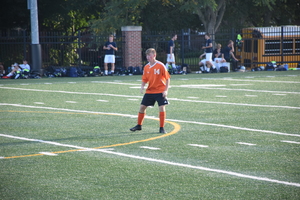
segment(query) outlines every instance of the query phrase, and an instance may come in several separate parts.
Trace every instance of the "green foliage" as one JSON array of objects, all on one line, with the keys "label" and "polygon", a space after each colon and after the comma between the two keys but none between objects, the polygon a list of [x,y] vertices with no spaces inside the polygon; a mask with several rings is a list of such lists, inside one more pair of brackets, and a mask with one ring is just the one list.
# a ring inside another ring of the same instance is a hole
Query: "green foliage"
[{"label": "green foliage", "polygon": [[[38,2],[39,19],[40,31],[62,31],[71,34],[73,34],[80,30],[92,28],[94,32],[104,34],[113,33],[121,28],[122,26],[135,25],[143,26],[143,30],[178,30],[190,28],[195,30],[204,28],[206,32],[215,32],[220,28],[230,27],[239,28],[251,26],[262,26],[294,24],[299,23],[299,4],[293,0],[248,0],[242,1],[226,0],[163,0],[161,1],[153,0],[57,0],[44,0]],[[30,12],[27,8],[26,1],[22,0],[3,0],[0,10],[1,15],[0,26],[2,30],[14,28],[30,30]]]}]

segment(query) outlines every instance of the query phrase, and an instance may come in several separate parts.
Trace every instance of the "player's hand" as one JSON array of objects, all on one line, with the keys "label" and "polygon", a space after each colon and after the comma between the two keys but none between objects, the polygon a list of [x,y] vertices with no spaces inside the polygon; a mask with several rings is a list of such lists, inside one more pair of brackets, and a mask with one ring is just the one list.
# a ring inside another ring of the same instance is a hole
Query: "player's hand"
[{"label": "player's hand", "polygon": [[164,91],[162,94],[163,97],[167,97],[168,91]]},{"label": "player's hand", "polygon": [[141,88],[140,90],[141,94],[144,94],[144,88]]}]

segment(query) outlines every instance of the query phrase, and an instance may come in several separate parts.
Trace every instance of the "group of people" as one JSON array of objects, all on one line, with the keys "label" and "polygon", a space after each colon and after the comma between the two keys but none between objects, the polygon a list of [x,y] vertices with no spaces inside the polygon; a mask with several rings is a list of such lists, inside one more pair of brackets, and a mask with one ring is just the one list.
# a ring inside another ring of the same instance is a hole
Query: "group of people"
[{"label": "group of people", "polygon": [[[199,66],[201,71],[205,73],[208,73],[220,68],[223,64],[223,63],[228,62],[232,63],[233,72],[237,69],[237,64],[238,60],[234,55],[234,42],[231,40],[229,40],[228,44],[223,50],[221,44],[217,44],[217,48],[213,51],[213,46],[211,38],[209,33],[205,33],[205,45],[201,48],[205,51],[204,52],[199,58],[200,58]],[[168,41],[167,54],[167,59],[166,66],[172,65],[172,68],[175,68],[175,55],[174,57],[175,42],[173,41],[177,40],[177,34],[173,34],[170,41]],[[205,59],[202,59],[204,57],[205,55]]]},{"label": "group of people", "polygon": [[[201,47],[206,51],[198,58],[203,59],[199,62],[200,70],[204,73],[208,73],[212,71],[216,71],[216,69],[220,69],[220,68],[225,62],[229,62],[232,63],[232,67],[233,71],[237,71],[237,66],[238,60],[234,55],[234,42],[230,39],[226,47],[222,49],[222,48],[221,44],[217,44],[217,48],[213,51],[212,44],[212,42],[208,33],[205,34],[205,39],[206,41],[205,46]],[[205,55],[205,59],[201,58]]]},{"label": "group of people", "polygon": [[[11,65],[11,70],[6,76],[2,76],[2,78],[7,79],[13,78],[17,79],[21,77],[27,79],[30,72],[30,66],[27,61],[28,60],[23,60],[23,64],[21,64],[15,63]],[[2,64],[0,64],[0,75],[4,75],[5,73],[5,72],[4,68]]]}]

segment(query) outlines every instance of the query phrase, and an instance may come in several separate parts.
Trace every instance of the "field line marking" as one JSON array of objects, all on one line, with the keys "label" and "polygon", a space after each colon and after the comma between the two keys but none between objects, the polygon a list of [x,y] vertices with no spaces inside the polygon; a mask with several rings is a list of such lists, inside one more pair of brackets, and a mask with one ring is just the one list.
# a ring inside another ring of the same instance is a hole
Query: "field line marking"
[{"label": "field line marking", "polygon": [[216,169],[198,166],[191,165],[179,163],[172,162],[163,160],[150,158],[132,155],[123,153],[101,150],[101,152],[112,154],[120,156],[132,158],[142,160],[170,165],[176,166],[189,168],[212,172],[220,173],[238,177],[251,179],[256,180],[271,182],[281,184],[293,186],[300,187],[300,183],[297,183],[282,181],[277,180],[263,177],[252,176],[234,172]]},{"label": "field line marking", "polygon": [[275,108],[279,108],[296,109],[300,109],[300,107],[285,106],[269,105],[252,104],[238,103],[222,102],[206,101],[195,100],[185,99],[169,98],[167,99],[172,100],[185,102],[202,103],[215,104],[232,105],[243,106],[258,107]]},{"label": "field line marking", "polygon": [[199,84],[199,87],[186,87],[183,85],[172,85],[172,87],[187,88],[194,89],[198,89],[215,90],[224,90],[233,91],[231,90],[237,91],[241,91],[254,92],[271,93],[278,93],[295,94],[300,94],[300,92],[296,92],[282,91],[277,91],[261,90],[244,89],[232,88],[224,88],[208,87],[201,87]]},{"label": "field line marking", "polygon": [[289,143],[294,144],[300,144],[300,142],[292,141],[281,140],[281,142]]},{"label": "field line marking", "polygon": [[[83,150],[96,151],[109,154],[125,157],[153,162],[170,165],[180,167],[195,169],[212,172],[224,174],[238,177],[242,178],[246,178],[256,180],[269,182],[287,185],[293,186],[300,187],[300,183],[296,183],[284,181],[277,180],[264,177],[260,177],[248,175],[243,174],[230,171],[227,171],[223,170],[204,167],[200,166],[196,166],[187,164],[172,162],[164,160],[157,159],[145,157],[122,153],[101,149],[88,148],[72,145],[63,144],[54,142],[50,142],[50,144],[60,146],[71,146],[76,149],[72,151],[79,151]],[[45,143],[47,143],[50,141],[46,141],[34,139],[28,139],[27,137],[27,140],[33,140]],[[57,154],[62,152],[48,152],[48,154]],[[8,136],[12,138],[16,136],[13,136],[1,134],[0,134],[0,136]],[[45,153],[43,153],[39,154],[30,155],[28,156],[41,155],[45,155]],[[16,139],[21,139],[21,137],[16,137]],[[64,152],[66,151],[61,151]]]},{"label": "field line marking", "polygon": [[[171,119],[167,119],[169,123],[170,122],[190,123],[194,124],[205,125],[234,129],[241,130],[257,132],[269,133],[274,134],[287,136],[300,137],[300,135],[298,134],[292,134],[280,132],[266,130],[256,129],[227,125],[210,123],[202,122],[190,121]],[[99,112],[91,111],[78,110],[59,108],[48,107],[38,106],[33,106],[17,104],[0,103],[0,107],[1,105],[8,106],[22,107],[27,108],[35,108],[62,111],[72,112],[83,113],[97,114],[114,115],[127,117],[136,118],[138,117],[135,115],[126,114],[112,113]],[[145,118],[158,120],[158,118],[146,116],[147,117]]]},{"label": "field line marking", "polygon": [[[9,135],[0,134],[0,136],[15,137],[15,139],[19,139],[24,140],[41,142],[50,144],[55,145],[71,147],[76,149],[66,151],[50,152],[49,153],[57,154],[60,153],[72,152],[77,151],[84,150],[95,151],[99,151],[105,153],[112,154],[120,156],[132,158],[149,161],[152,162],[156,162],[164,164],[189,168],[196,169],[213,172],[225,174],[238,177],[251,179],[270,182],[287,185],[293,186],[300,187],[300,183],[296,183],[283,181],[276,180],[263,177],[259,177],[228,171],[197,166],[190,165],[186,164],[178,163],[162,160],[144,157],[127,154],[115,152],[110,151],[101,149],[99,148],[105,148],[115,146],[119,146],[128,144],[132,144],[133,142],[106,146],[94,148],[87,148],[73,145],[61,144],[56,142],[46,141],[34,139],[30,139],[22,137],[18,137]],[[43,155],[45,154],[33,154],[32,155],[20,156],[17,157],[25,157]],[[141,141],[148,141],[152,138],[148,138],[150,139],[140,140]],[[153,138],[159,138],[165,136],[163,135],[159,136]],[[168,133],[169,134],[170,134],[175,131],[176,127],[172,132]],[[138,141],[134,141],[135,144]],[[42,107],[40,108],[44,108],[46,107]]]},{"label": "field line marking", "polygon": [[80,92],[63,91],[57,90],[44,90],[38,89],[22,88],[5,87],[0,87],[0,89],[6,89],[21,90],[26,91],[43,92],[57,93],[72,94],[82,94],[91,95],[108,96],[121,97],[138,98],[142,98],[142,96],[123,95],[114,94],[100,93],[96,93]]},{"label": "field line marking", "polygon": [[[138,96],[122,95],[116,94],[100,93],[96,93],[76,92],[65,91],[49,90],[44,90],[36,89],[22,88],[4,87],[0,87],[0,89],[7,89],[22,90],[26,91],[43,92],[57,93],[72,94],[89,95],[108,96],[120,97],[131,98],[137,98],[141,100],[142,96]],[[224,102],[204,101],[196,100],[184,99],[172,98],[168,98],[169,100],[187,102],[200,103],[217,104],[226,105],[245,106],[258,107],[277,108],[296,109],[300,109],[300,107],[287,106],[269,105],[252,104],[238,103]],[[211,89],[230,90],[235,90],[250,91],[257,92],[257,90],[250,90],[238,89],[218,88],[202,88],[205,89]],[[289,93],[300,94],[300,92],[295,92],[275,91],[268,91],[266,92],[279,93]],[[171,86],[174,87],[178,87],[176,86]]]},{"label": "field line marking", "polygon": [[170,121],[185,123],[189,123],[203,125],[215,126],[220,127],[233,129],[249,131],[258,132],[269,133],[274,134],[287,136],[300,137],[300,135],[298,134],[292,134],[280,132],[266,130],[256,129],[240,127],[233,126],[227,125],[218,124],[202,122],[191,121],[179,120],[171,119],[167,119]]},{"label": "field line marking", "polygon": [[[52,152],[50,153],[64,153],[77,151],[84,150],[89,150],[91,151],[97,149],[107,148],[112,147],[123,146],[137,143],[146,142],[169,136],[177,133],[181,129],[180,125],[174,122],[168,121],[166,120],[165,122],[170,124],[174,126],[174,128],[171,132],[161,135],[158,136],[145,139],[128,142],[103,146],[91,148],[80,147],[75,145],[68,145],[50,141],[39,140],[35,139],[31,139],[17,136],[13,136],[4,134],[0,134],[0,136],[11,138],[35,142],[39,142],[54,145],[74,148],[76,149],[62,151]],[[124,116],[129,117],[136,117],[138,116],[129,115],[114,113],[92,112],[88,111],[84,111],[82,112],[78,110],[78,112],[75,110],[70,111],[72,110],[65,109],[70,112],[46,112],[49,113],[57,113],[78,114],[87,114],[85,113],[91,114],[112,115],[114,115],[124,117]],[[20,158],[32,156],[38,156],[45,155],[40,153],[41,154],[24,155],[18,156],[4,157],[4,159],[15,158]],[[11,112],[32,112],[41,113],[44,111],[8,111]],[[148,117],[146,116],[145,118],[156,120],[158,121],[160,119],[152,117]],[[31,106],[29,107],[40,108],[47,108],[48,107]],[[61,110],[59,109],[51,108],[51,110],[55,109],[56,110]],[[19,107],[19,104],[15,104],[18,105]],[[1,102],[0,105],[2,105]],[[78,113],[73,113],[76,112]]]}]

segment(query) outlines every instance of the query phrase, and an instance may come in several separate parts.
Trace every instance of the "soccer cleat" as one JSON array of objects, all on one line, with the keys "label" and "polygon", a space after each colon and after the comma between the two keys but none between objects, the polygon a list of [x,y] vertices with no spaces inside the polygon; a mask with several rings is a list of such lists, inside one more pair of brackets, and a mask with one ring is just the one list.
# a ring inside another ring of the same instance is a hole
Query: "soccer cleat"
[{"label": "soccer cleat", "polygon": [[160,127],[159,132],[160,133],[166,133],[166,130],[165,132],[164,127]]},{"label": "soccer cleat", "polygon": [[136,125],[136,126],[130,129],[130,131],[133,131],[142,130],[142,126],[140,125]]},{"label": "soccer cleat", "polygon": [[10,79],[12,77],[6,76],[1,77],[4,79]]}]

